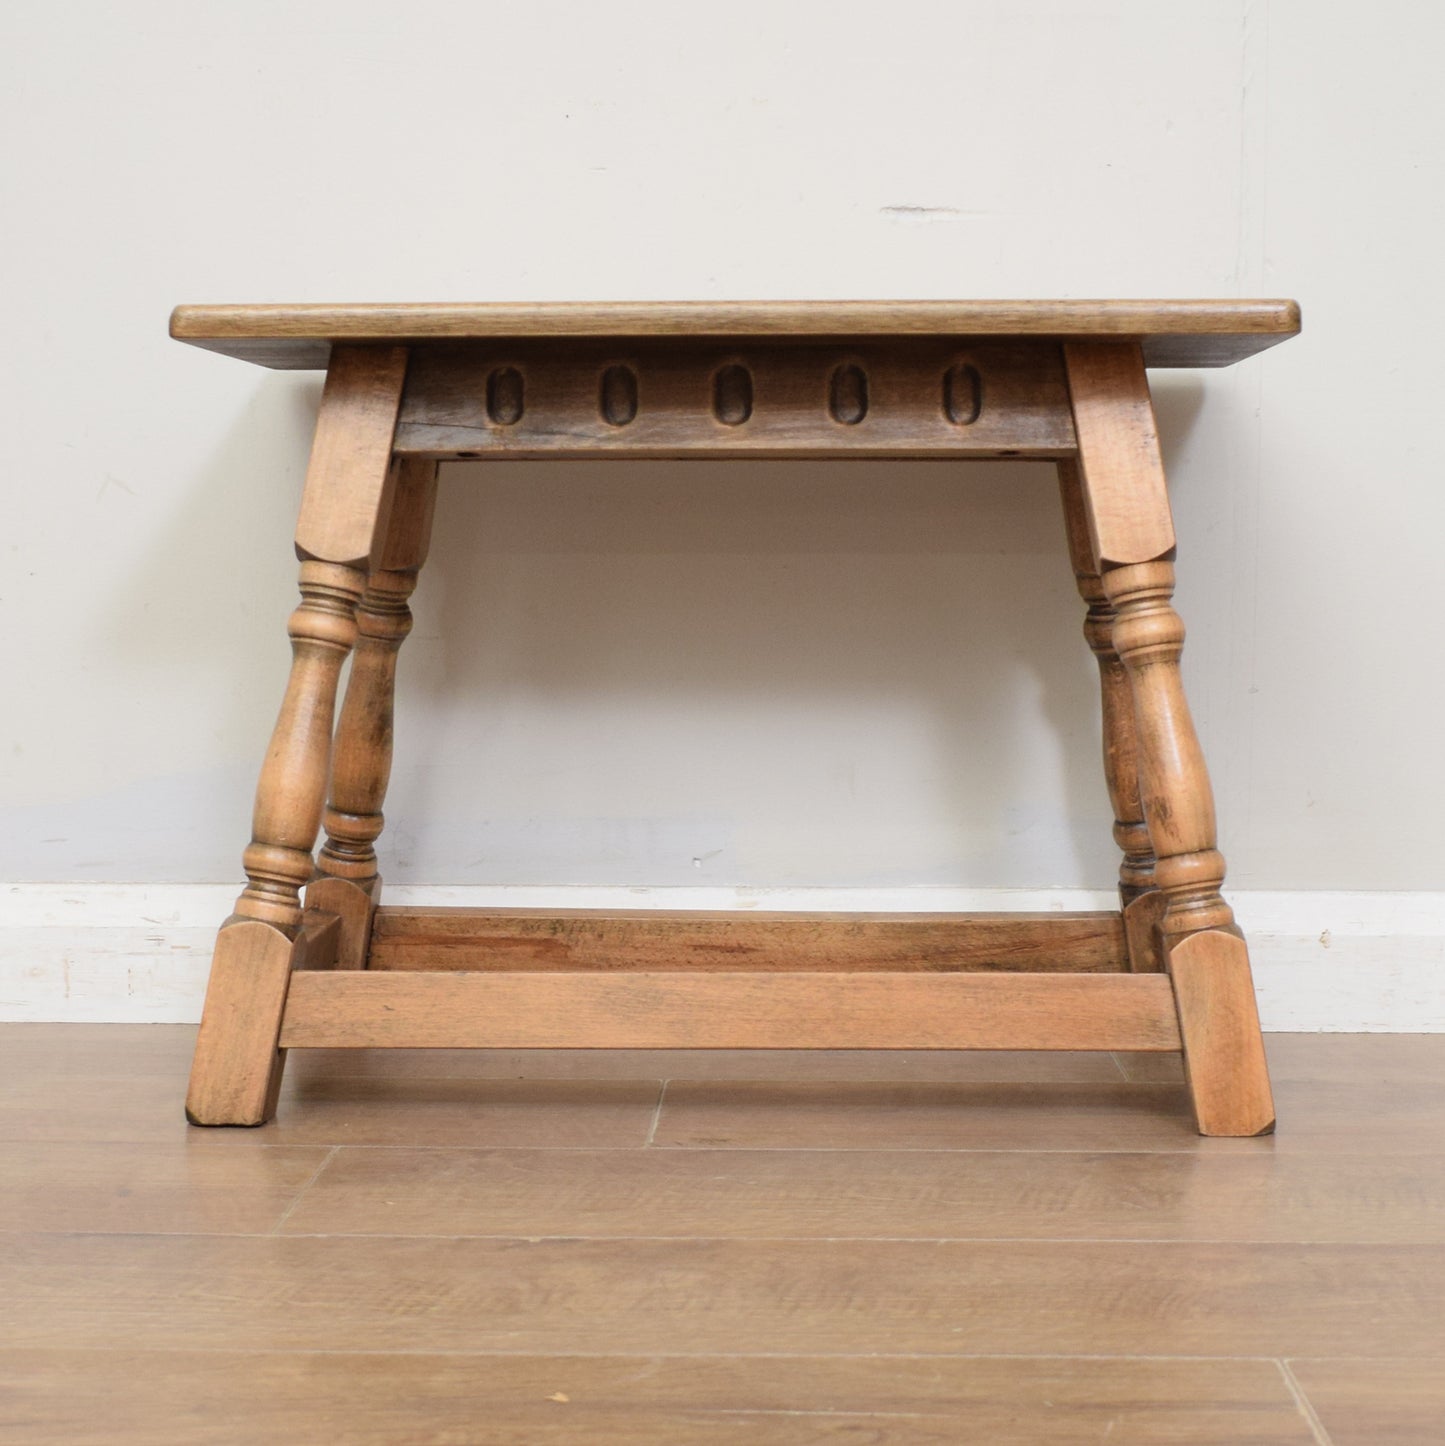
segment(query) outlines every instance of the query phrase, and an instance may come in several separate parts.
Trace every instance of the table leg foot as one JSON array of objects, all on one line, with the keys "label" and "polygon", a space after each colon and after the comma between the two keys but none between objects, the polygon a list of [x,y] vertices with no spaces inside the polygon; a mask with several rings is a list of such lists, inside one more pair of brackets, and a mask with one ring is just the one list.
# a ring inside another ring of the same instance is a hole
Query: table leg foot
[{"label": "table leg foot", "polygon": [[1247,949],[1244,939],[1228,931],[1206,930],[1186,937],[1168,949],[1168,968],[1174,988],[1187,1077],[1199,1132],[1207,1136],[1258,1136],[1274,1131],[1275,1116]]},{"label": "table leg foot", "polygon": [[272,924],[232,917],[219,931],[193,1063],[186,1103],[186,1118],[194,1125],[258,1126],[274,1117],[285,1058],[277,1043],[297,941]]}]

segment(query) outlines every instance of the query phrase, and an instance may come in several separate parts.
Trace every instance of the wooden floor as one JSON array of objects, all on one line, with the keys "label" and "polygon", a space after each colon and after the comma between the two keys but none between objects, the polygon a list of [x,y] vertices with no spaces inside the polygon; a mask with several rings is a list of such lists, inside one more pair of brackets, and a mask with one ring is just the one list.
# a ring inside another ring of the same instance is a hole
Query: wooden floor
[{"label": "wooden floor", "polygon": [[181,1113],[191,1027],[3,1025],[0,1034],[0,1441],[19,1443],[561,1443],[606,1446],[695,1443],[1333,1443],[1337,1446],[1445,1443],[1445,1036],[1269,1036],[1281,1125],[1274,1138],[1204,1141],[1193,1134],[1173,1057],[910,1054],[294,1053],[278,1123],[257,1131],[187,1129]]}]

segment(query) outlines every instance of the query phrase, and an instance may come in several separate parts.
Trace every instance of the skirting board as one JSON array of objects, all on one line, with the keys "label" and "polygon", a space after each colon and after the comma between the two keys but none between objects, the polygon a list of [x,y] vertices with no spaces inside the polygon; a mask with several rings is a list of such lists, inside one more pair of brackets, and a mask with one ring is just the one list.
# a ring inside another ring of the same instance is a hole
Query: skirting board
[{"label": "skirting board", "polygon": [[[236,885],[86,884],[0,884],[0,1021],[193,1022],[199,1018],[215,929],[233,906]],[[1263,1026],[1272,1031],[1375,1032],[1445,1032],[1445,893],[1232,891],[1231,900],[1250,941]],[[463,888],[388,886],[388,904],[556,908],[626,908],[890,911],[1088,910],[1115,907],[1111,893],[1084,890],[776,889],[580,887]]]}]

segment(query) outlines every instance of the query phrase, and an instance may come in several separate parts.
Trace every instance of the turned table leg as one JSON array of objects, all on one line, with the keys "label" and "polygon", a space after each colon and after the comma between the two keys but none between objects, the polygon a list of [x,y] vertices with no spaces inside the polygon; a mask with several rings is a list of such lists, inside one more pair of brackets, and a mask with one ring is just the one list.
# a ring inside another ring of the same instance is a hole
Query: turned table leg
[{"label": "turned table leg", "polygon": [[1216,842],[1213,795],[1179,674],[1184,628],[1172,605],[1174,536],[1142,354],[1137,344],[1126,342],[1066,343],[1065,353],[1079,448],[1081,490],[1103,591],[1115,614],[1111,642],[1129,677],[1133,697],[1139,794],[1155,858],[1154,880],[1164,902],[1157,932],[1175,994],[1188,1081],[1201,1134],[1254,1136],[1274,1128],[1273,1106],[1246,945],[1220,892],[1225,870]]},{"label": "turned table leg", "polygon": [[1078,464],[1065,460],[1058,468],[1070,556],[1078,589],[1088,608],[1083,633],[1097,660],[1100,674],[1105,779],[1114,814],[1113,836],[1123,855],[1118,879],[1130,967],[1135,971],[1158,971],[1162,966],[1156,929],[1163,912],[1164,895],[1156,887],[1153,849],[1141,802],[1138,775],[1138,745],[1132,685],[1112,639],[1116,613],[1104,589],[1091,543]]},{"label": "turned table leg", "polygon": [[242,859],[248,882],[217,938],[185,1111],[195,1125],[258,1125],[272,1117],[284,1060],[277,1043],[291,971],[301,963],[319,963],[326,928],[304,929],[300,893],[313,872],[312,852],[321,819],[339,674],[356,636],[355,610],[366,586],[368,562],[388,509],[390,451],[406,362],[405,348],[335,348],[318,419],[297,532],[302,601],[289,622],[293,659],[284,699],[258,783],[251,842]]},{"label": "turned table leg", "polygon": [[317,860],[318,871],[307,889],[306,908],[336,914],[341,922],[336,967],[358,969],[366,966],[372,918],[382,888],[375,845],[383,829],[383,807],[392,764],[394,695],[398,651],[413,625],[408,602],[427,554],[436,494],[436,462],[421,457],[394,462],[393,495],[386,537],[357,611],[358,636],[343,706],[333,742],[329,797],[323,820],[327,836]]}]

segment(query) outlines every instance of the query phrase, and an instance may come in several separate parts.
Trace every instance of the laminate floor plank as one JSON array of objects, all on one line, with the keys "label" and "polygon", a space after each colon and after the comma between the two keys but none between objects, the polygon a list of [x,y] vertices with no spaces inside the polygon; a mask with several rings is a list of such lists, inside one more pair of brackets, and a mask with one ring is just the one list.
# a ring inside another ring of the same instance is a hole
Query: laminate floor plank
[{"label": "laminate floor plank", "polygon": [[255,1233],[274,1229],[331,1152],[327,1147],[278,1147],[262,1150],[221,1150],[193,1146],[183,1137],[177,1141],[140,1144],[53,1142],[0,1142],[0,1231],[215,1233]]},{"label": "laminate floor plank", "polygon": [[1364,1084],[1445,1085],[1445,1034],[1311,1034],[1265,1034],[1271,1068],[1282,1081],[1299,1082],[1349,1080]]},{"label": "laminate floor plank", "polygon": [[[1125,1075],[1110,1053],[1033,1051],[602,1050],[324,1049],[292,1051],[287,1063],[287,1090],[315,1081],[347,1077],[398,1080],[414,1078],[515,1079],[582,1079],[745,1078],[756,1079],[1119,1082]],[[41,1071],[114,1079],[153,1076],[186,1080],[196,1037],[195,1025],[114,1025],[0,1024],[0,1082]]]},{"label": "laminate floor plank", "polygon": [[396,1145],[447,1145],[476,1144],[566,1147],[594,1146],[641,1147],[650,1134],[661,1092],[661,1081],[650,1079],[421,1079],[398,1081],[357,1078],[317,1079],[285,1092],[274,1124],[265,1128],[278,1143],[324,1141],[337,1144]]},{"label": "laminate floor plank", "polygon": [[1069,1150],[1182,1151],[1207,1156],[1234,1153],[1344,1153],[1362,1155],[1440,1155],[1445,1134],[1445,1091],[1431,1084],[1357,1083],[1347,1077],[1326,1081],[1277,1083],[1274,1093],[1280,1122],[1274,1135],[1241,1139],[1199,1137],[1182,1086],[1161,1083],[1081,1085],[844,1082],[669,1081],[654,1141],[658,1146],[760,1148]]},{"label": "laminate floor plank", "polygon": [[930,1358],[515,1356],[508,1357],[55,1350],[0,1352],[0,1436],[14,1446],[236,1446],[252,1442],[320,1440],[352,1446],[391,1446],[394,1442],[500,1446],[785,1446],[803,1443],[889,1443],[893,1446],[954,1446],[964,1440],[996,1446],[1085,1446],[1104,1440],[1136,1446],[1308,1446],[1314,1439],[1276,1367],[1267,1361]]},{"label": "laminate floor plank", "polygon": [[1273,1138],[1200,1140],[1174,1056],[722,1051],[294,1052],[277,1123],[259,1130],[190,1130],[181,1112],[194,1026],[0,1025],[0,1441],[30,1443],[410,1442],[614,1446],[801,1443],[1116,1442],[1394,1446],[1445,1443],[1445,1036],[1267,1036],[1281,1122]]},{"label": "laminate floor plank", "polygon": [[[1182,1057],[1177,1053],[1122,1052],[1115,1052],[1114,1059],[1125,1078],[1134,1083],[1183,1085],[1185,1077]],[[1273,1054],[1270,1037],[1266,1035],[1266,1055],[1273,1067]],[[1272,1084],[1274,1079],[1272,1068]]]},{"label": "laminate floor plank", "polygon": [[1289,1367],[1330,1438],[1331,1446],[1438,1446],[1445,1438],[1445,1338],[1436,1341],[1438,1355],[1432,1360],[1369,1360],[1347,1359],[1290,1361]]},{"label": "laminate floor plank", "polygon": [[[1226,1153],[1231,1151],[1433,1155],[1445,1133],[1445,1094],[1425,1068],[1419,1081],[1385,1065],[1383,1051],[1356,1051],[1356,1071],[1286,1069],[1275,1085],[1281,1124],[1274,1136],[1248,1140],[1205,1140],[1196,1135],[1182,1085],[1121,1080],[847,1078],[852,1061],[818,1056],[805,1078],[671,1079],[655,1140],[660,1145],[790,1148],[1061,1149]],[[114,1045],[9,1073],[0,1090],[0,1140],[193,1143],[246,1146],[357,1144],[635,1146],[649,1138],[661,1075],[642,1076],[641,1065],[674,1062],[616,1052],[578,1052],[615,1074],[598,1080],[539,1071],[518,1078],[528,1052],[493,1061],[495,1074],[442,1077],[401,1074],[342,1075],[293,1069],[275,1123],[254,1131],[187,1129],[181,1111],[187,1061],[173,1055],[161,1070],[153,1062],[126,1076]],[[1030,1055],[1014,1055],[1005,1072],[1025,1072]],[[43,1026],[9,1026],[0,1032],[0,1045],[14,1032]],[[153,1059],[145,1037],[136,1041],[140,1059]]]},{"label": "laminate floor plank", "polygon": [[1163,1240],[1445,1244],[1445,1160],[1413,1157],[1375,1159],[1365,1172],[1352,1157],[1234,1154],[1207,1162],[1186,1153],[957,1152],[722,1150],[593,1151],[342,1149],[333,1156],[290,1213],[284,1229],[300,1234],[657,1237]]},{"label": "laminate floor plank", "polygon": [[418,1239],[293,1236],[81,1236],[12,1234],[0,1262],[0,1298],[11,1302],[0,1345],[384,1351],[398,1347],[435,1352],[783,1354],[1069,1354],[1195,1356],[1434,1356],[1445,1337],[1445,1252],[1432,1245],[1386,1246],[1027,1242]]},{"label": "laminate floor plank", "polygon": [[419,1145],[642,1146],[652,1125],[661,1086],[658,1080],[492,1079],[418,1079],[318,1078],[283,1091],[276,1121],[255,1129],[206,1129],[187,1127],[183,1114],[185,1072],[172,1076],[140,1076],[134,1079],[98,1079],[83,1075],[33,1075],[7,1082],[0,1092],[0,1140],[96,1142],[185,1142],[193,1148],[260,1149],[282,1145],[397,1144]]},{"label": "laminate floor plank", "polygon": [[1194,1150],[1198,1138],[1183,1090],[1167,1085],[1114,1084],[1061,1086],[1040,1083],[786,1082],[669,1080],[653,1141],[663,1147],[819,1149],[1036,1150]]},{"label": "laminate floor plank", "polygon": [[[128,1075],[113,1061],[100,1073],[89,1073],[81,1062],[71,1068],[56,1067],[18,1071],[0,1082],[0,1141],[144,1144],[189,1142],[199,1149],[219,1138],[222,1132],[193,1130],[186,1125],[183,1108],[185,1082],[189,1066],[179,1065],[169,1073]],[[258,1144],[270,1143],[266,1130],[244,1131]],[[226,1135],[242,1136],[242,1131],[226,1131]]]},{"label": "laminate floor plank", "polygon": [[0,1082],[41,1072],[51,1075],[79,1073],[104,1078],[162,1075],[171,1078],[187,1075],[198,1028],[193,1024],[80,1024],[53,1022],[0,1023]]},{"label": "laminate floor plank", "polygon": [[[1271,1077],[1276,1084],[1323,1083],[1345,1080],[1360,1084],[1445,1085],[1445,1035],[1269,1033],[1264,1036]],[[1183,1081],[1182,1057],[1172,1053],[1118,1052],[1115,1057],[1124,1075],[1135,1082],[1150,1083]]]}]

